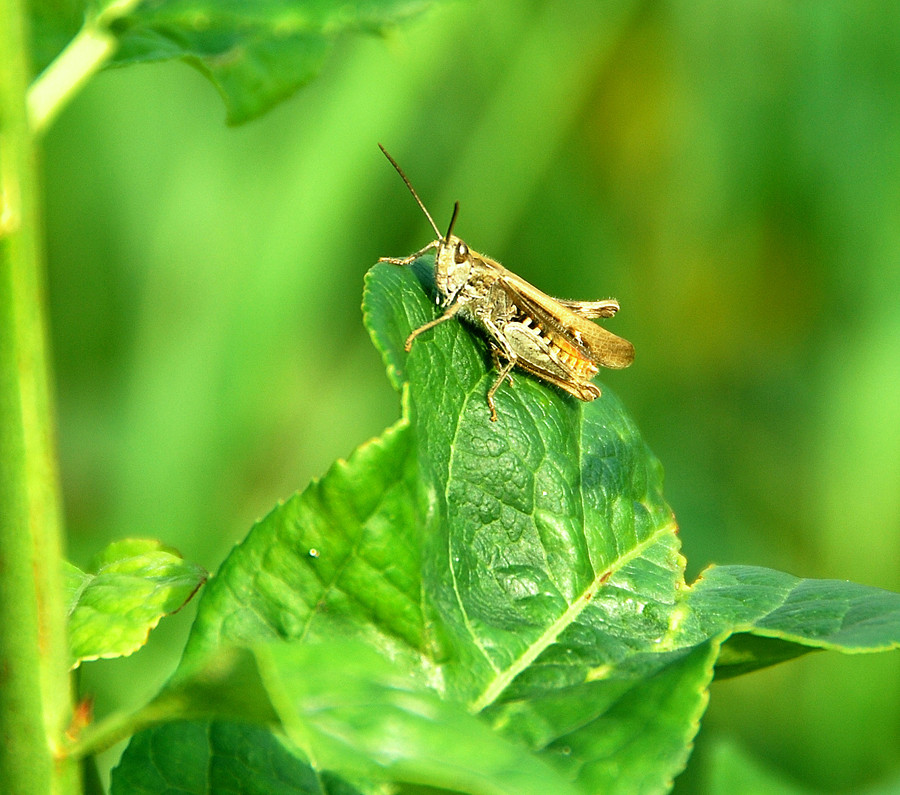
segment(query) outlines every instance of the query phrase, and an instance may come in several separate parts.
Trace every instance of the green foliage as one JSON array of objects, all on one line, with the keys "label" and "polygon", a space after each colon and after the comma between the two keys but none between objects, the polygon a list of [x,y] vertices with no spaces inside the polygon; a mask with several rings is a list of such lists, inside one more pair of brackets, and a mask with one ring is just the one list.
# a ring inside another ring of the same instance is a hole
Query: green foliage
[{"label": "green foliage", "polygon": [[[175,686],[190,704],[191,677],[231,645],[254,646],[266,692],[298,760],[292,776],[303,780],[307,766],[369,791],[370,782],[414,783],[466,792],[663,792],[686,763],[718,660],[727,676],[772,664],[815,648],[870,652],[900,643],[900,595],[845,583],[807,581],[755,567],[714,567],[693,587],[686,587],[673,518],[661,495],[661,468],[612,394],[586,405],[522,375],[497,393],[499,422],[492,423],[483,397],[491,380],[486,345],[459,323],[443,323],[404,355],[403,340],[435,312],[423,287],[427,261],[412,269],[378,265],[369,272],[363,312],[394,385],[406,392],[404,419],[259,522],[206,589]],[[152,743],[177,743],[181,730],[159,728],[133,743],[115,779],[118,793],[148,759]],[[202,723],[189,730],[207,738],[257,736],[254,725]],[[187,767],[204,767],[210,749],[201,742]],[[334,638],[352,639],[356,646],[335,645]]]},{"label": "green foliage", "polygon": [[[353,790],[341,787],[331,788],[328,776],[320,777],[309,766],[300,764],[275,736],[264,728],[224,723],[197,723],[166,724],[146,731],[134,738],[130,753],[115,770],[113,778],[113,791],[141,795],[154,795],[161,792],[205,793],[234,791],[235,782],[239,782],[239,791],[248,795],[338,795],[351,795]],[[145,763],[150,756],[157,762],[154,766]]]},{"label": "green foliage", "polygon": [[692,629],[685,628],[684,635],[704,637],[723,630],[734,634],[723,648],[717,667],[718,677],[738,675],[794,657],[813,649],[831,649],[851,653],[895,650],[899,644],[897,630],[900,625],[900,594],[845,581],[803,579],[780,572],[748,566],[722,566],[708,569],[693,587],[690,600]]},{"label": "green foliage", "polygon": [[[138,736],[113,775],[113,792],[158,791],[160,786],[192,788],[206,775],[197,792],[229,779],[237,790],[267,792],[290,783],[301,792],[357,792],[351,781],[387,777],[394,782],[489,794],[558,792],[562,795],[577,793],[561,776],[517,745],[503,739],[459,706],[443,701],[365,643],[346,642],[258,645],[251,655],[215,654],[210,665],[161,694],[154,704],[158,711],[178,706],[179,714],[216,715],[220,720],[161,725]],[[249,703],[242,713],[232,701],[235,688],[265,692],[277,710],[282,740],[247,722],[268,717]]]},{"label": "green foliage", "polygon": [[241,123],[258,116],[311,80],[319,71],[335,39],[341,34],[358,31],[378,33],[429,6],[428,0],[356,0],[349,2],[278,0],[215,2],[208,0],[167,0],[161,3],[146,3],[115,23],[113,30],[121,41],[115,62],[121,64],[175,58],[183,59],[203,72],[219,90],[227,107],[229,123]]},{"label": "green foliage", "polygon": [[115,542],[97,555],[86,573],[68,562],[64,569],[64,584],[68,621],[70,646],[74,668],[83,661],[130,655],[145,643],[148,634],[164,615],[178,611],[206,581],[207,574],[201,567],[184,561],[178,553],[155,540],[131,539]]},{"label": "green foliage", "polygon": [[75,32],[77,23],[85,19],[82,35],[99,38],[108,34],[116,39],[110,66],[176,59],[184,60],[208,77],[221,94],[227,109],[229,123],[237,124],[256,118],[317,76],[335,40],[343,34],[355,32],[381,33],[430,6],[430,0],[358,0],[336,3],[326,0],[255,0],[251,3],[236,0],[165,0],[161,2],[124,1],[98,4],[84,3],[80,13],[71,5],[63,3],[56,7],[47,2],[37,4],[34,47],[39,68],[46,67]]},{"label": "green foliage", "polygon": [[[833,541],[842,565],[868,515],[893,528],[896,437],[896,368],[889,366],[896,327],[894,208],[893,52],[867,34],[890,29],[874,7],[844,13],[827,6],[703,14],[683,3],[487,4],[464,26],[441,19],[425,37],[432,60],[412,58],[386,78],[372,58],[333,93],[341,103],[304,106],[295,119],[309,174],[284,157],[287,146],[261,131],[222,173],[270,145],[280,171],[303,183],[300,213],[276,184],[277,215],[249,194],[264,168],[240,186],[240,225],[203,210],[232,191],[203,179],[199,199],[162,203],[141,193],[137,227],[162,240],[149,218],[179,217],[204,250],[177,242],[147,268],[164,288],[140,296],[172,345],[197,352],[187,373],[195,410],[181,415],[199,454],[157,463],[198,508],[195,518],[158,482],[170,510],[195,531],[222,524],[196,519],[211,506],[196,480],[219,481],[233,523],[239,498],[214,442],[241,447],[223,430],[246,416],[236,392],[301,393],[277,386],[290,367],[256,332],[231,343],[259,368],[215,368],[214,357],[170,329],[205,301],[223,318],[291,328],[284,335],[352,372],[352,388],[319,388],[321,367],[305,367],[303,383],[320,421],[310,438],[343,423],[346,393],[368,393],[330,319],[338,278],[321,278],[323,262],[359,263],[340,244],[365,237],[367,262],[379,232],[345,236],[337,206],[375,204],[348,130],[359,130],[368,154],[379,128],[420,142],[450,183],[475,194],[466,223],[490,225],[492,247],[515,235],[517,256],[582,270],[602,250],[603,285],[629,284],[644,368],[617,382],[656,447],[716,485],[675,502],[694,539],[722,519],[781,537],[777,521],[757,521],[726,500],[736,462],[761,476],[759,490],[791,518]],[[366,321],[404,406],[402,419],[256,525],[207,589],[182,663],[171,683],[144,708],[69,729],[76,759],[140,729],[114,776],[115,792],[208,791],[360,793],[373,791],[562,792],[663,792],[687,761],[713,678],[727,679],[823,648],[854,653],[897,648],[898,594],[839,581],[802,579],[752,566],[713,567],[688,586],[672,515],[662,497],[662,471],[614,394],[585,407],[520,373],[496,395],[500,422],[490,424],[484,396],[493,377],[485,345],[458,323],[443,324],[402,352],[407,333],[434,315],[426,260],[410,271],[380,265],[367,276]],[[41,0],[32,7],[33,63],[50,67],[28,93],[34,131],[41,131],[96,68],[180,58],[212,79],[234,123],[256,117],[314,77],[338,36],[356,31],[381,33],[429,3],[395,0],[335,3]],[[123,655],[139,647],[160,616],[180,606],[205,575],[152,543],[124,541],[99,557],[93,574],[67,569],[74,660]],[[184,441],[159,410],[168,393],[137,378],[133,413],[105,411],[121,395],[87,378],[86,402],[114,432],[82,434],[126,448],[126,463],[106,465],[131,488],[110,487],[125,512],[104,519],[118,528],[150,517],[146,472],[130,459],[146,440],[184,452]],[[74,230],[98,221],[104,232],[129,225],[121,183],[146,160],[101,112],[95,114],[109,138],[99,194],[113,196],[114,211],[94,211],[86,179],[60,180],[78,194],[63,214]],[[107,354],[90,323],[99,290],[83,266],[73,274],[72,322],[55,324],[64,346],[82,335]],[[735,423],[740,451],[713,466],[693,446],[715,405]],[[33,559],[54,573],[52,540],[32,550],[25,532],[7,603],[22,606]],[[774,778],[734,759],[720,763],[716,785],[776,786]],[[104,344],[122,356],[134,338],[151,338],[130,305]],[[179,131],[179,157],[205,166],[214,136]],[[3,378],[16,387],[23,371],[18,331],[4,334]],[[26,403],[3,414],[4,432],[29,415],[43,438],[53,410]],[[752,441],[754,400],[777,416],[775,440]],[[252,250],[253,277],[230,282],[226,252],[241,261],[241,243]],[[818,415],[821,439],[798,456],[799,419]],[[821,492],[809,497],[788,485],[801,457]],[[43,334],[37,292],[16,315],[27,320],[24,337]],[[823,307],[852,306],[860,318],[837,327]],[[118,279],[130,257],[102,238]],[[36,189],[37,179],[5,170],[3,184]],[[235,247],[212,234],[222,228],[251,230]],[[555,239],[521,212],[532,200]],[[210,283],[176,282],[209,263]],[[1,235],[23,214],[3,206]],[[279,465],[260,444],[267,483]],[[31,472],[51,486],[45,455]],[[153,352],[167,387],[178,381]],[[119,304],[122,284],[100,278]],[[47,751],[44,715],[34,745]],[[87,466],[75,455],[76,492]],[[716,522],[690,521],[698,506]],[[27,503],[52,515],[51,500]],[[309,179],[327,169],[329,188]],[[144,361],[130,362],[154,386]],[[688,430],[667,440],[668,423]],[[764,711],[766,737],[778,722]],[[271,309],[291,306],[291,322]]]}]

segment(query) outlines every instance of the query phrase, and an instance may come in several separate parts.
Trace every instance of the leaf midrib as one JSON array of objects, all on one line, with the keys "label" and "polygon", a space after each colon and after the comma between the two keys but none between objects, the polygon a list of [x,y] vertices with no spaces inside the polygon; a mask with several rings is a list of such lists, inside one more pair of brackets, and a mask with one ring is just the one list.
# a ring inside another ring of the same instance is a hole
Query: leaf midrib
[{"label": "leaf midrib", "polygon": [[552,645],[563,631],[574,622],[595,597],[600,588],[616,573],[663,537],[673,532],[672,523],[667,523],[642,542],[615,560],[603,571],[597,574],[591,582],[557,619],[506,668],[501,670],[469,708],[472,713],[480,712],[492,704],[521,672],[527,669],[545,649]]}]

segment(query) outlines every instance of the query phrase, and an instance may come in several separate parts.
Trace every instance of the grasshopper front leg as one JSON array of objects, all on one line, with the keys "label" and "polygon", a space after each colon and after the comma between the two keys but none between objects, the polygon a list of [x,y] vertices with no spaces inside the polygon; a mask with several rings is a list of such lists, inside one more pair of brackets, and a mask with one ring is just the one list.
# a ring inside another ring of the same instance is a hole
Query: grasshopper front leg
[{"label": "grasshopper front leg", "polygon": [[436,240],[433,241],[423,248],[404,258],[380,257],[377,261],[403,266],[408,265],[427,252],[439,246],[441,241]]},{"label": "grasshopper front leg", "polygon": [[453,317],[460,311],[463,305],[460,303],[456,303],[448,307],[444,314],[426,323],[412,332],[407,339],[404,345],[404,351],[409,352],[411,348],[413,340],[420,334]]}]

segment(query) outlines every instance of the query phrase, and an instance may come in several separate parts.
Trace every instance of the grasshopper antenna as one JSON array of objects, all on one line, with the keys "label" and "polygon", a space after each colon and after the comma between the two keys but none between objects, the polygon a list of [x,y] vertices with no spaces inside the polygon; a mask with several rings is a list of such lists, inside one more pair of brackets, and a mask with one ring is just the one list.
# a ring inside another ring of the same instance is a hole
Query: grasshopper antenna
[{"label": "grasshopper antenna", "polygon": [[[382,145],[378,143],[380,149],[401,177],[405,184],[420,207],[428,219],[438,238],[443,239],[440,232],[433,219],[406,176],[398,164]],[[456,209],[455,207],[450,227],[452,228],[456,215]]]},{"label": "grasshopper antenna", "polygon": [[458,214],[459,208],[459,203],[457,200],[454,204],[454,208],[448,228],[447,232],[443,240],[448,242],[456,220]]}]

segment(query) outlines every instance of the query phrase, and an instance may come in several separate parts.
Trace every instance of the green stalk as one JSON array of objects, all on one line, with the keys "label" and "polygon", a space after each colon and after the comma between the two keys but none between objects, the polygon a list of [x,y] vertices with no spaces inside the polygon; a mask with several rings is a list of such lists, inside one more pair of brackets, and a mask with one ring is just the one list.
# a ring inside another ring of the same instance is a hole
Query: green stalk
[{"label": "green stalk", "polygon": [[65,48],[33,83],[28,93],[29,114],[33,131],[37,134],[43,133],[72,98],[78,93],[85,83],[111,59],[118,47],[118,40],[109,30],[109,26],[116,20],[131,13],[141,4],[142,0],[114,0],[97,13],[88,14],[80,31]]},{"label": "green stalk", "polygon": [[28,77],[26,11],[22,0],[0,0],[0,660],[0,779],[3,791],[20,795],[80,792],[77,766],[66,757],[64,734],[71,712],[66,631],[61,585],[61,515],[48,361],[42,278],[43,266],[35,141],[29,131],[26,104]]}]

